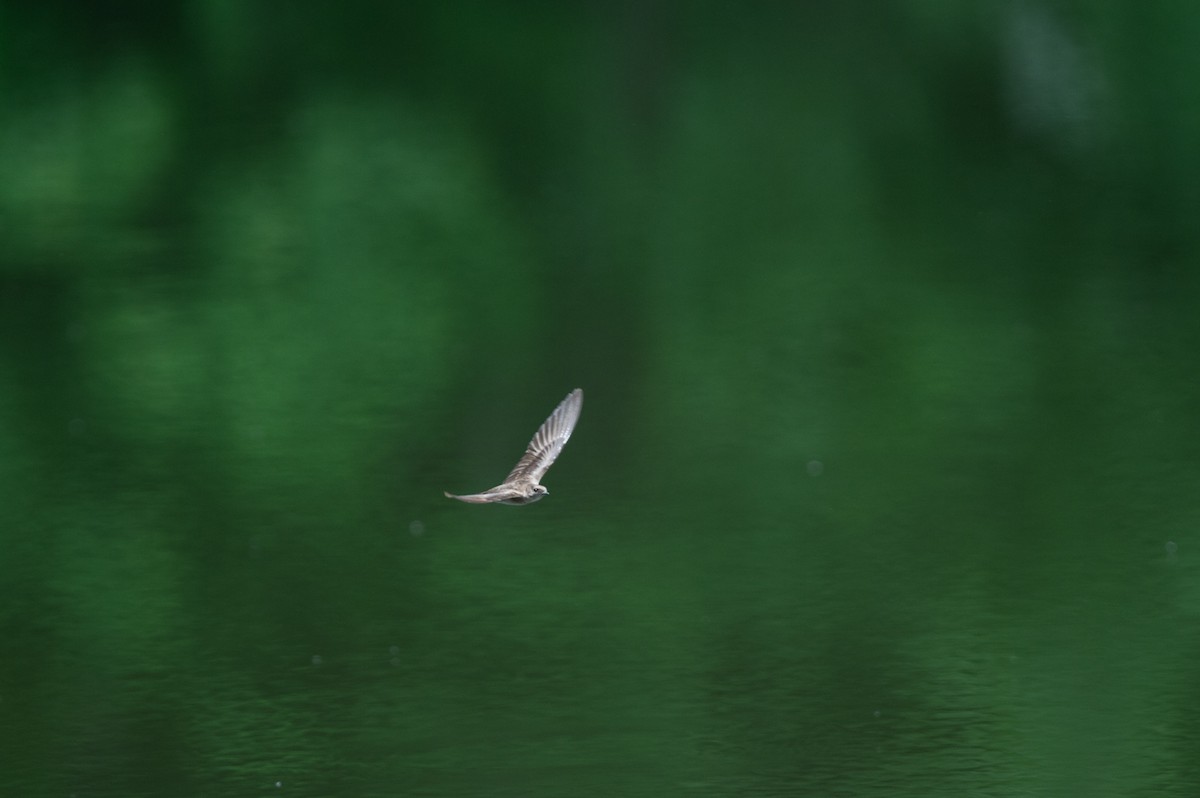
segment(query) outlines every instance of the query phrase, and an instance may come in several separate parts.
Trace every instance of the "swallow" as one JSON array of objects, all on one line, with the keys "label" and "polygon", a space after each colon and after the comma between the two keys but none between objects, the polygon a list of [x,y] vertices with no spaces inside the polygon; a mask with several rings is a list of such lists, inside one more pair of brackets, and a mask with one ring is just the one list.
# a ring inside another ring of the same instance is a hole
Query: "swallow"
[{"label": "swallow", "polygon": [[501,503],[511,505],[523,505],[536,502],[548,494],[548,489],[538,483],[557,458],[570,437],[580,415],[583,399],[582,389],[575,389],[559,404],[534,435],[521,458],[502,484],[481,493],[468,495],[457,495],[444,492],[447,497],[470,503]]}]

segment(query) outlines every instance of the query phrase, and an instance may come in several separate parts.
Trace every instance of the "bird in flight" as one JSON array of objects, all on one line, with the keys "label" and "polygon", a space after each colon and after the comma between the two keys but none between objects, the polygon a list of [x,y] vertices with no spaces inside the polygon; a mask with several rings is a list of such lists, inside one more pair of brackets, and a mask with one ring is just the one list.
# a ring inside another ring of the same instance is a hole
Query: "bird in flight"
[{"label": "bird in flight", "polygon": [[500,503],[512,505],[525,505],[539,500],[549,492],[539,481],[554,462],[569,439],[581,412],[583,393],[581,389],[575,389],[559,404],[534,435],[521,458],[502,484],[481,493],[468,495],[456,495],[445,492],[447,497],[470,503]]}]

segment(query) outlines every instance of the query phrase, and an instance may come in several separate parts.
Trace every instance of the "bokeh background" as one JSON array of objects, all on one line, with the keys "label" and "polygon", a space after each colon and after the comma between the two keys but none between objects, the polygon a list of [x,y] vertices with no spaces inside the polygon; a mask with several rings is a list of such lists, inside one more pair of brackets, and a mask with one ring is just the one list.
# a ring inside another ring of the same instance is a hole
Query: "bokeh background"
[{"label": "bokeh background", "polygon": [[[3,795],[584,796],[1194,796],[1200,793],[1200,369],[1200,10],[1187,3],[1025,0],[1017,2],[553,3],[6,2],[0,8],[0,787]],[[572,387],[587,393],[580,426],[547,481],[552,496],[529,508],[466,506],[441,497],[498,483],[542,419]]]}]

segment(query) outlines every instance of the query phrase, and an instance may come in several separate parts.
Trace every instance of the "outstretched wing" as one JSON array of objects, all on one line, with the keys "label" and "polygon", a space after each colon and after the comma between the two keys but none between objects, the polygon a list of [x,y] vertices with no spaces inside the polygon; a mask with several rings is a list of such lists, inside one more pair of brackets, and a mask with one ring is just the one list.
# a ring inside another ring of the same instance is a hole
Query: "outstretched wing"
[{"label": "outstretched wing", "polygon": [[481,494],[461,495],[457,495],[444,492],[446,497],[469,503],[490,503],[499,502],[507,496],[489,491]]},{"label": "outstretched wing", "polygon": [[539,482],[543,475],[554,462],[570,437],[581,412],[583,393],[581,389],[575,389],[561,402],[532,438],[523,456],[506,479],[506,483],[522,480],[531,480],[535,483]]}]

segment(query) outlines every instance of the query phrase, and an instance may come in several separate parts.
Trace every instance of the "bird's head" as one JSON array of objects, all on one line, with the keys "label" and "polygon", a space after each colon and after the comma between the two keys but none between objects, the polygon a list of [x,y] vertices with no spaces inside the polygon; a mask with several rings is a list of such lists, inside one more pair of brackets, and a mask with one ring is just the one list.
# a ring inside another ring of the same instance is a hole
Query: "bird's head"
[{"label": "bird's head", "polygon": [[536,485],[533,489],[535,495],[539,496],[543,496],[548,494],[548,489],[541,485]]}]

